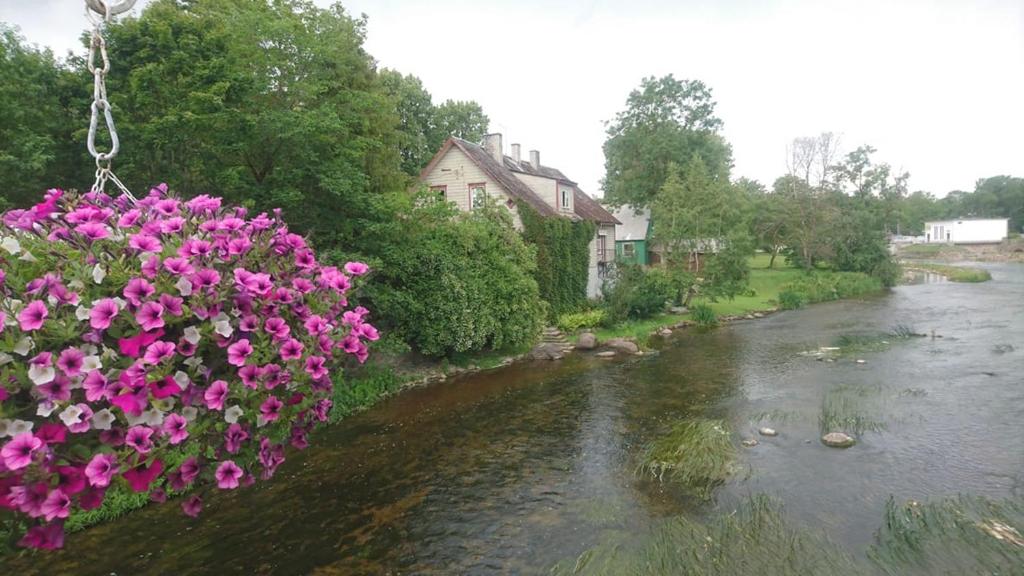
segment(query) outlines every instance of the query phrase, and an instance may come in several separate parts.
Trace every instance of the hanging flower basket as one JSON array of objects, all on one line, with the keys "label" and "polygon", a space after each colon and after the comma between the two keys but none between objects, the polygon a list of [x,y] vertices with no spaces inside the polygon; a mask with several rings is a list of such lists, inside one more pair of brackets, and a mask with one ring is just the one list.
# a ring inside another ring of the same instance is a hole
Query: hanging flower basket
[{"label": "hanging flower basket", "polygon": [[[379,337],[362,307],[351,307],[347,297],[355,280],[369,271],[363,263],[349,262],[343,269],[320,265],[303,237],[289,232],[277,213],[248,218],[244,208],[224,208],[220,198],[201,196],[185,202],[168,196],[164,184],[136,204],[95,192],[78,196],[51,190],[35,208],[6,212],[0,232],[0,518],[11,516],[22,546],[52,549],[63,545],[63,522],[74,510],[100,507],[106,491],[118,483],[159,500],[202,481],[226,490],[270,478],[284,459],[287,443],[302,450],[311,427],[326,420],[331,407],[332,369],[349,354],[362,362],[368,357],[367,342]],[[184,500],[184,513],[197,516],[202,505],[199,495]]]}]

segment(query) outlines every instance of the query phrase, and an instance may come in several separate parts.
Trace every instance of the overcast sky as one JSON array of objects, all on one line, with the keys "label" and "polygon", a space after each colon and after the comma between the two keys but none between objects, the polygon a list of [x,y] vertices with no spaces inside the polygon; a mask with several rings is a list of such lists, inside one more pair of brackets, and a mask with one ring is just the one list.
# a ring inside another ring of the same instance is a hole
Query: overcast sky
[{"label": "overcast sky", "polygon": [[[367,49],[384,66],[420,76],[436,103],[448,98],[479,101],[491,119],[491,130],[504,133],[506,149],[513,141],[541,151],[542,163],[558,168],[599,196],[603,165],[604,121],[612,118],[644,76],[673,74],[678,78],[700,79],[712,87],[726,136],[734,151],[734,177],[745,176],[769,184],[785,171],[786,145],[792,138],[830,131],[840,134],[844,153],[866,143],[878,148],[876,159],[911,173],[910,187],[942,195],[953,189],[972,190],[977,178],[1000,174],[1024,175],[1024,0],[724,0],[720,1],[598,0],[555,2],[539,0],[349,0],[343,3],[352,14],[369,16]],[[78,47],[77,38],[85,23],[81,0],[0,0],[0,21],[17,24],[30,42],[52,47],[59,56]]]}]

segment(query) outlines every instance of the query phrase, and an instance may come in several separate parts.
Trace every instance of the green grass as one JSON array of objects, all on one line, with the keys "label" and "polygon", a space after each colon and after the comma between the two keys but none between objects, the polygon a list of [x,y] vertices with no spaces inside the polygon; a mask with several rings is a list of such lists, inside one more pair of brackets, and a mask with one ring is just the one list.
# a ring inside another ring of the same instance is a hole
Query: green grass
[{"label": "green grass", "polygon": [[602,575],[615,576],[639,574],[661,576],[801,576],[859,575],[868,573],[846,553],[816,532],[795,527],[784,517],[782,504],[764,495],[756,495],[745,501],[732,513],[719,515],[705,523],[681,516],[664,521],[648,533],[630,541],[625,537],[602,544],[585,552],[578,557],[558,564],[550,572],[554,575]]},{"label": "green grass", "polygon": [[639,474],[646,475],[662,481],[671,481],[681,485],[703,498],[709,498],[713,489],[731,476],[735,470],[736,449],[731,440],[727,425],[722,420],[694,419],[675,423],[665,435],[651,443],[645,449],[637,470]]},{"label": "green grass", "polygon": [[935,256],[945,252],[956,252],[956,247],[943,244],[913,244],[899,248],[899,253],[901,256],[918,257],[922,257]]},{"label": "green grass", "polygon": [[930,263],[915,263],[910,265],[904,265],[905,268],[911,270],[921,270],[938,274],[943,276],[953,282],[977,283],[991,280],[991,275],[987,270],[976,268],[946,265]]},{"label": "green grass", "polygon": [[448,360],[449,364],[463,368],[467,368],[474,366],[480,369],[490,369],[500,366],[507,358],[524,354],[532,348],[532,344],[526,344],[516,347],[508,347],[497,350],[487,350],[469,353],[455,353]]},{"label": "green grass", "polygon": [[825,393],[822,403],[821,412],[819,416],[819,427],[822,435],[832,432],[842,432],[858,437],[865,432],[870,431],[875,432],[885,430],[886,424],[873,416],[879,410],[877,396],[880,391],[880,387],[839,385]]}]

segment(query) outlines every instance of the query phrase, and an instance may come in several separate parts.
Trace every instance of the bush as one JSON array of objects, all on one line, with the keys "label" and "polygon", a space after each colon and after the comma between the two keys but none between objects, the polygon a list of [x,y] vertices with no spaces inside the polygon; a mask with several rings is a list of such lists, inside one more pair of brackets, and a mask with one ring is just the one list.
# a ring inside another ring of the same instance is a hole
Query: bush
[{"label": "bush", "polygon": [[591,243],[595,234],[595,225],[587,220],[575,221],[564,218],[543,218],[527,203],[519,201],[517,207],[523,227],[522,237],[536,250],[536,266],[533,273],[543,300],[548,303],[551,317],[556,318],[562,314],[578,311],[586,305]]},{"label": "bush", "polygon": [[[245,209],[223,210],[220,199],[201,196],[187,202],[166,197],[163,185],[135,205],[97,192],[73,197],[52,189],[36,207],[4,213],[0,239],[0,436],[10,437],[0,452],[0,506],[13,510],[5,530],[21,534],[21,546],[50,549],[62,546],[64,521],[76,510],[99,509],[107,493],[148,493],[155,501],[203,481],[228,490],[271,476],[283,460],[286,443],[301,449],[312,426],[327,420],[331,405],[331,370],[347,352],[364,362],[368,354],[367,341],[378,339],[377,330],[365,322],[366,308],[348,309],[353,278],[369,272],[365,264],[350,262],[343,270],[320,265],[302,237],[290,233],[280,220],[261,214],[247,221]],[[184,503],[186,514],[198,515],[202,501],[197,494]],[[197,454],[178,464],[175,456],[184,449]]]},{"label": "bush", "polygon": [[823,272],[817,271],[806,274],[795,280],[782,286],[779,295],[779,306],[785,309],[798,308],[806,304],[848,298],[881,291],[883,287],[882,281],[877,278],[858,272]]},{"label": "bush", "polygon": [[605,301],[609,319],[616,321],[647,318],[664,310],[667,303],[674,300],[679,294],[678,286],[669,274],[660,269],[645,269],[636,265],[625,265],[617,264],[609,270],[609,275],[604,288]]},{"label": "bush", "polygon": [[802,308],[806,303],[804,296],[799,292],[787,289],[779,292],[778,298],[780,308],[785,310]]},{"label": "bush", "polygon": [[582,328],[594,328],[602,325],[606,322],[607,312],[602,309],[589,310],[591,311],[563,314],[558,319],[557,325],[559,329],[565,332],[575,332]]},{"label": "bush", "polygon": [[373,285],[367,287],[367,295],[387,326],[392,327],[412,346],[425,355],[441,357],[457,353],[519,346],[533,342],[542,328],[545,312],[533,274],[535,263],[533,251],[513,228],[507,209],[490,205],[470,213],[460,212],[448,203],[409,202],[404,214],[399,212],[400,226],[388,233],[394,235],[381,242],[380,265]]},{"label": "bush", "polygon": [[690,308],[692,318],[699,327],[707,328],[715,326],[718,324],[717,316],[710,306],[703,304],[696,304]]}]

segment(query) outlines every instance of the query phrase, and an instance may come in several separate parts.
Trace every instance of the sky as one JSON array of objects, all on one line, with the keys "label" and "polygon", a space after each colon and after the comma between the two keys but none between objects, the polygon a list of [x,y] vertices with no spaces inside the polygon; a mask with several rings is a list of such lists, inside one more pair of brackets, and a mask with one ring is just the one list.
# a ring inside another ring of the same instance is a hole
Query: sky
[{"label": "sky", "polygon": [[[711,87],[734,157],[733,178],[744,176],[769,184],[786,171],[786,146],[794,138],[829,131],[839,135],[843,153],[867,143],[878,150],[874,159],[911,174],[909,187],[943,196],[950,190],[973,190],[976,179],[1001,174],[1024,175],[1024,151],[1019,141],[1024,131],[1024,0],[580,0],[576,1],[528,0],[347,0],[342,3],[352,15],[368,15],[367,49],[382,66],[419,76],[436,103],[449,99],[478,101],[491,119],[491,131],[503,133],[505,146],[521,142],[523,151],[539,149],[542,163],[560,169],[597,197],[604,172],[605,123],[624,107],[627,96],[644,77],[672,74],[681,79],[700,79]],[[0,0],[0,21],[16,24],[30,43],[51,47],[58,56],[80,48],[76,39],[86,24],[81,0]]]}]

